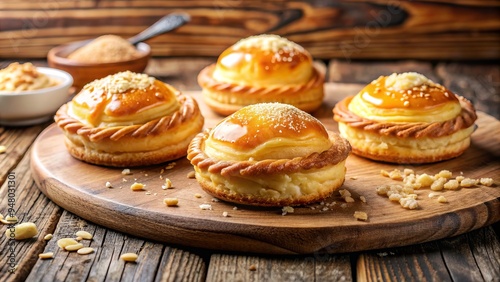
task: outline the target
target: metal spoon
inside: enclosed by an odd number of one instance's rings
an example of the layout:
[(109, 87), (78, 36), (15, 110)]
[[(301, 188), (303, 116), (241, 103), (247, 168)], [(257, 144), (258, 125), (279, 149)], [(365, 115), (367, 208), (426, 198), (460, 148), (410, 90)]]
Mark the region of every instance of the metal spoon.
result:
[(140, 33), (128, 39), (129, 42), (133, 45), (135, 45), (146, 40), (156, 36), (175, 29), (181, 26), (190, 21), (190, 17), (188, 14), (180, 13), (172, 13), (162, 18), (152, 25)]

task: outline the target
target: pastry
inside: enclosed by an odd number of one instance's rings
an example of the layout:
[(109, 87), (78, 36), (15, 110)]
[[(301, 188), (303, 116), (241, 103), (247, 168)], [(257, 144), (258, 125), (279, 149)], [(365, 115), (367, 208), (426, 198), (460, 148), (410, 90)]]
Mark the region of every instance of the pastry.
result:
[(354, 153), (370, 159), (394, 163), (404, 163), (415, 164), (436, 162), (453, 158), (462, 154), (470, 146), (470, 136), (474, 129), (474, 123), (477, 118), (474, 107), (469, 101), (418, 73), (410, 72), (385, 76), (381, 76), (362, 89), (357, 95), (348, 97), (337, 103), (333, 110), (334, 118), (338, 123), (340, 134), (350, 142)]
[(223, 200), (243, 204), (261, 206), (292, 206), (306, 204), (322, 200), (330, 195), (343, 184), (346, 171), (345, 161), (350, 151), (350, 144), (334, 132), (328, 131), (317, 119), (293, 106), (279, 103), (262, 103), (244, 107), (221, 121), (218, 125), (197, 135), (190, 144), (187, 156), (195, 170), (195, 177), (203, 189), (210, 194)]
[(182, 94), (173, 87), (145, 74), (141, 74), (125, 71), (88, 83), (73, 99), (58, 110), (55, 116), (56, 123), (63, 130), (65, 137), (65, 144), (71, 155), (78, 159), (94, 164), (119, 167), (150, 165), (165, 162), (185, 156), (190, 141), (203, 127), (204, 119), (195, 100)]
[(198, 76), (198, 82), (202, 89), (203, 97), (206, 104), (216, 112), (223, 115), (228, 115), (247, 105), (268, 102), (279, 102), (293, 105), (304, 111), (312, 112), (321, 105), (324, 95), (323, 91), (324, 75), (314, 64), (309, 52), (297, 44), (277, 35), (269, 35), (265, 34), (246, 38), (239, 41), (224, 51), (218, 58), (217, 62), (203, 69)]

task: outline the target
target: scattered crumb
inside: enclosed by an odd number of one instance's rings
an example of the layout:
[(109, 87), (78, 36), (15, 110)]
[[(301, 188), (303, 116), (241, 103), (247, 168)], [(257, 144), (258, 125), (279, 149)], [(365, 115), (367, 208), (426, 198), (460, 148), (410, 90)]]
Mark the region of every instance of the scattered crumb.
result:
[(421, 185), (421, 187), (430, 187), (433, 183), (435, 180), (435, 178), (434, 177), (429, 175), (425, 173), (424, 174), (418, 175), (416, 179), (416, 183), (422, 184)]
[(487, 186), (489, 187), (493, 185), (493, 179), (491, 178), (480, 178), (479, 183), (482, 185)]
[(417, 200), (412, 198), (403, 198), (399, 200), (399, 201), (402, 207), (409, 209), (415, 209), (419, 207)]
[(209, 204), (202, 204), (198, 206), (200, 207), (199, 208), (202, 210), (212, 210), (212, 206)]
[(249, 266), (249, 270), (252, 271), (256, 271), (257, 269), (256, 265), (253, 264)]
[(165, 182), (162, 186), (163, 191), (164, 190), (168, 189), (172, 189), (173, 187), (171, 180), (169, 178), (165, 178)]
[(394, 180), (403, 180), (403, 176), (401, 174), (400, 170), (396, 169), (392, 170), (394, 171), (389, 172), (389, 173), (388, 177)]
[(222, 213), (223, 217), (229, 217), (229, 215), (227, 211), (225, 211)]
[(286, 206), (282, 208), (282, 214), (283, 216), (289, 213), (293, 213), (294, 212), (294, 208), (290, 206)]
[(440, 203), (447, 203), (448, 202), (446, 198), (445, 197), (441, 195), (441, 196), (438, 197), (437, 201)]
[(359, 200), (360, 198), (361, 202), (366, 203), (367, 202), (365, 197), (363, 196), (359, 196)]
[(195, 178), (195, 172), (194, 171), (190, 171), (187, 175), (187, 178), (191, 179)]
[(123, 174), (121, 175), (131, 175), (132, 173), (130, 169), (123, 169), (121, 173)]
[(2, 154), (6, 152), (7, 148), (6, 146), (2, 145), (0, 145), (0, 154)]
[(443, 178), (448, 179), (452, 177), (452, 172), (448, 170), (442, 170), (437, 174), (435, 176), (436, 179), (441, 178)]
[(163, 202), (164, 202), (165, 205), (169, 207), (178, 206), (178, 199), (176, 198), (164, 198)]
[(444, 189), (453, 190), (457, 190), (459, 187), (459, 182), (456, 180), (452, 180), (454, 179), (450, 180), (443, 185)]
[(403, 171), (403, 175), (406, 176), (413, 174), (415, 174), (413, 170), (411, 169), (405, 168)]
[[(346, 189), (343, 189), (339, 190), (339, 192), (341, 196), (341, 197), (345, 198), (346, 197), (351, 196), (351, 193)], [(324, 202), (321, 203), (324, 204)]]
[(202, 195), (200, 193), (196, 193), (195, 195), (194, 193), (194, 197), (198, 198), (202, 198)]
[(219, 202), (219, 199), (215, 198), (212, 198), (211, 201), (214, 202)]
[(355, 176), (349, 178), (352, 180), (357, 180), (359, 178), (357, 177), (353, 177)]
[(113, 188), (112, 184), (108, 181), (105, 183), (105, 187), (108, 188)]
[[(414, 209), (418, 207), (417, 195), (414, 193), (414, 189), (419, 189), (424, 187), (428, 187), (434, 191), (440, 191), (444, 189), (449, 190), (458, 190), (462, 187), (469, 188), (479, 185), (489, 186), (493, 185), (493, 180), (489, 178), (474, 179), (465, 177), (462, 172), (453, 179), (453, 172), (448, 170), (442, 170), (438, 173), (432, 176), (425, 173), (419, 175), (414, 173), (414, 171), (410, 169), (403, 169), (403, 185), (396, 184), (386, 185), (382, 185), (376, 188), (377, 194), (387, 196), (392, 201), (397, 201), (404, 207), (410, 209)], [(441, 203), (448, 203), (447, 199), (443, 196), (433, 192), (428, 194), (429, 198), (439, 197), (436, 200)], [(385, 170), (381, 170), (381, 175), (388, 177), (391, 175), (402, 175), (396, 168), (393, 172), (388, 172)]]
[(365, 221), (368, 219), (368, 214), (366, 212), (360, 211), (355, 211), (353, 216), (358, 220)]
[(429, 193), (428, 197), (431, 198), (433, 198), (439, 195), (436, 193), (430, 192), (432, 193)]
[(443, 177), (439, 177), (431, 184), (430, 189), (434, 191), (438, 191), (443, 190), (444, 186), (444, 185), (447, 181), (447, 178)]
[(238, 208), (239, 207), (235, 206), (234, 205), (233, 210), (238, 210)]
[(351, 197), (351, 196), (347, 196), (344, 198), (345, 202), (350, 203), (354, 202), (355, 201), (354, 198)]
[(141, 183), (136, 182), (134, 183), (130, 186), (130, 189), (133, 191), (139, 191), (144, 190), (145, 185)]
[(462, 187), (469, 188), (474, 186), (479, 182), (475, 179), (467, 178), (465, 178), (460, 182), (460, 186)]

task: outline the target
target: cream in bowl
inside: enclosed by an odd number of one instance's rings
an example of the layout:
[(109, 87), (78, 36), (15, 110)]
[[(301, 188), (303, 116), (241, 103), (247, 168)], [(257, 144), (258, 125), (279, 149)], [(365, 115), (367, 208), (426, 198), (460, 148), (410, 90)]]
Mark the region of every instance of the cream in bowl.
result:
[(7, 67), (0, 70), (0, 125), (17, 126), (31, 125), (43, 122), (51, 119), (58, 108), (69, 99), (69, 89), (73, 82), (73, 78), (67, 73), (63, 71), (55, 69), (40, 67), (36, 67), (30, 63), (12, 63)]

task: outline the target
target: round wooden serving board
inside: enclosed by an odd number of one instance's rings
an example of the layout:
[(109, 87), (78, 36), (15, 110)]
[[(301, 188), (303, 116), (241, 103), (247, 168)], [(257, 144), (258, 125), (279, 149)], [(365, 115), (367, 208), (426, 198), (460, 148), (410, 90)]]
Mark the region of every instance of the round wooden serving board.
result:
[[(348, 156), (346, 180), (342, 188), (351, 191), (355, 203), (345, 203), (338, 193), (323, 202), (304, 207), (296, 207), (293, 213), (282, 215), (281, 208), (258, 208), (217, 201), (202, 191), (195, 179), (188, 179), (187, 174), (194, 169), (185, 158), (177, 160), (174, 169), (165, 170), (166, 164), (151, 167), (131, 168), (132, 175), (122, 175), (122, 169), (97, 166), (82, 162), (71, 157), (64, 146), (62, 131), (54, 125), (47, 128), (36, 140), (32, 149), (31, 168), (37, 185), (44, 194), (61, 207), (85, 219), (122, 232), (150, 239), (186, 246), (229, 251), (277, 254), (301, 254), (319, 252), (338, 253), (401, 246), (429, 241), (457, 235), (494, 223), (500, 219), (500, 121), (483, 113), (479, 113), (478, 128), (473, 134), (471, 147), (461, 156), (455, 159), (430, 165), (411, 166), (396, 165), (370, 161), (353, 155)], [(400, 182), (381, 176), (380, 171), (384, 169), (389, 171), (396, 169), (412, 168), (416, 173), (435, 174), (444, 169), (472, 178), (489, 177), (494, 179), (495, 183), (493, 187), (480, 186), (452, 191), (437, 192), (447, 197), (448, 203), (438, 203), (436, 198), (429, 198), (430, 188), (416, 190), (420, 208), (413, 210), (408, 210), (376, 193), (376, 186)], [(332, 95), (336, 91), (328, 91), (323, 107), (315, 114), (329, 130), (338, 130), (332, 118), (331, 108), (341, 97)], [(206, 120), (205, 127), (213, 127), (221, 118), (210, 111), (199, 98), (199, 93), (190, 93), (197, 98)], [(179, 199), (178, 207), (166, 207), (163, 202), (164, 197), (174, 197)], [(369, 217), (367, 221), (358, 221), (353, 217), (354, 211), (365, 211)], [(135, 182), (146, 184), (146, 191), (133, 192), (129, 186)], [(172, 181), (174, 189), (162, 190), (165, 177)], [(201, 210), (200, 204), (211, 204), (212, 210)], [(359, 196), (366, 197), (366, 204), (359, 200)], [(106, 188), (106, 182), (110, 182), (113, 188)]]

